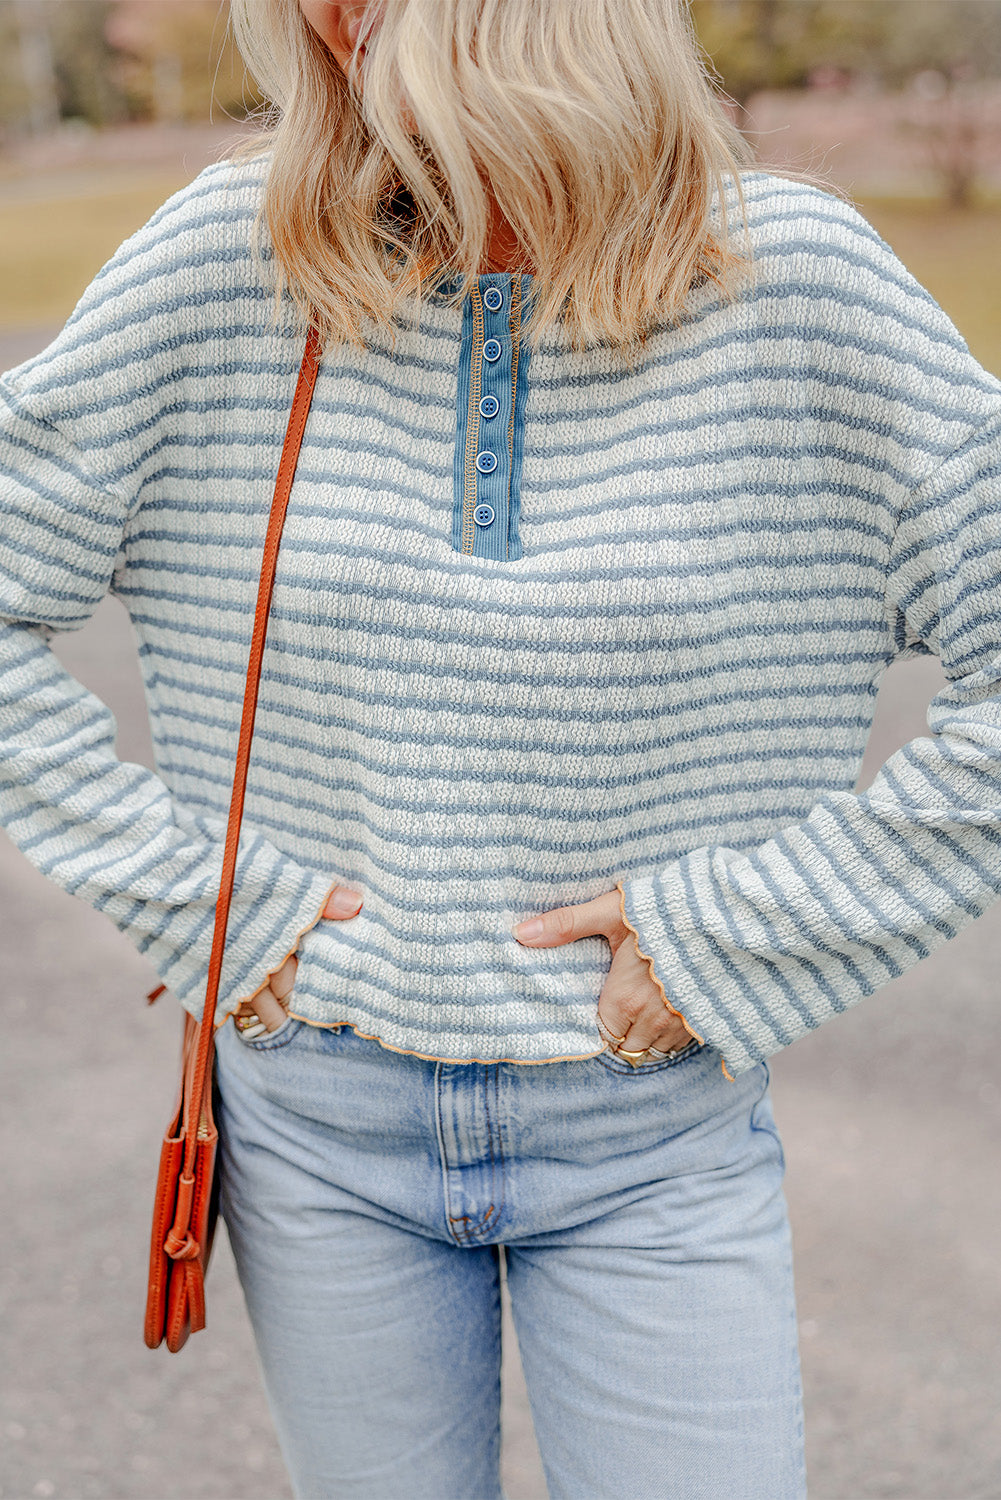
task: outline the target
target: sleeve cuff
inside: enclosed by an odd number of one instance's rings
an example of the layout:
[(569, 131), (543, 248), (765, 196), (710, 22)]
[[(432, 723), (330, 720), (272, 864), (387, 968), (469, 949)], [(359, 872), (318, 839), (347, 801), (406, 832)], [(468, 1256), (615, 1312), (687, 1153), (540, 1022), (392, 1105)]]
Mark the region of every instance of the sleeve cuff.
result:
[[(707, 1002), (692, 965), (685, 957), (661, 913), (667, 909), (673, 866), (660, 875), (617, 882), (623, 923), (634, 935), (638, 952), (649, 964), (652, 977), (660, 990), (665, 1005), (697, 1040), (720, 1051), (722, 1072), (729, 1081), (756, 1065), (758, 1057), (735, 1055), (732, 1051), (733, 1035)], [(684, 1013), (673, 1002), (671, 997), (683, 999)], [(733, 1070), (728, 1065), (723, 1048), (730, 1052)]]
[[(344, 881), (305, 870), (289, 860), (280, 867), (266, 895), (246, 907), (238, 901), (238, 887), (233, 892), (213, 1025), (218, 1028), (241, 1003), (256, 996), (267, 984), (271, 974), (295, 951), (304, 933), (319, 921), (330, 894)], [(157, 964), (161, 979), (188, 1012), (200, 1021), (205, 1003), (214, 918), (214, 910), (196, 946)]]
[(240, 995), (224, 1011), (221, 1005), (217, 1007), (214, 1025), (216, 1029), (245, 1001), (253, 1001), (256, 997), (267, 985), (272, 975), (295, 953), (304, 934), (313, 928), (321, 918), (326, 904), (334, 890), (344, 882), (335, 879), (324, 891), (315, 914), (309, 917), (298, 930), (285, 952), (275, 959), (272, 952), (265, 958), (264, 977), (249, 994)]

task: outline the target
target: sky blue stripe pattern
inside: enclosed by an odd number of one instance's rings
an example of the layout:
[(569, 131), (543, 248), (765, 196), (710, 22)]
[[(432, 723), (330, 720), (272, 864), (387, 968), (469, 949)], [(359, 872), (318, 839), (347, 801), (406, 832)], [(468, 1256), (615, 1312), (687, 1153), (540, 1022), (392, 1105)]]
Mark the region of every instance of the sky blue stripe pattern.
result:
[[(512, 276), (491, 272), (451, 309), (439, 283), (396, 315), (395, 342), (370, 322), (365, 347), (324, 351), (278, 560), (216, 1022), (297, 952), (292, 1012), (317, 1025), (348, 1024), (392, 1048), (433, 1058), (537, 1064), (601, 1051), (594, 1013), (612, 955), (603, 936), (548, 950), (521, 946), (509, 930), (521, 918), (619, 889), (624, 914), (666, 995), (733, 1078), (849, 1008), (946, 943), (1001, 896), (1001, 381), (978, 364), (950, 320), (854, 207), (829, 192), (754, 169), (743, 173), (754, 267), (736, 303), (724, 304), (707, 282), (680, 323), (655, 328), (632, 370), (601, 343), (579, 351), (558, 327), (528, 356)], [(116, 250), (46, 350), (0, 376), (0, 821), (33, 865), (117, 925), (188, 1012), (202, 1011), (264, 532), (301, 353), (289, 301), (271, 328), (271, 250), (261, 279), (248, 242), (269, 159), (210, 165)], [(50, 646), (55, 633), (81, 628), (108, 592), (126, 608), (136, 637), (157, 769), (120, 762), (111, 712), (63, 668)], [(948, 681), (928, 707), (928, 732), (892, 755), (865, 791), (854, 792), (881, 678), (891, 660), (935, 653)], [(484, 342), (499, 333), (497, 416), (479, 413)], [(363, 895), (361, 914), (344, 922), (319, 916), (338, 883)], [(487, 443), (500, 464), (479, 474), (468, 465)], [(532, 277), (521, 277), (522, 314), (532, 307)]]

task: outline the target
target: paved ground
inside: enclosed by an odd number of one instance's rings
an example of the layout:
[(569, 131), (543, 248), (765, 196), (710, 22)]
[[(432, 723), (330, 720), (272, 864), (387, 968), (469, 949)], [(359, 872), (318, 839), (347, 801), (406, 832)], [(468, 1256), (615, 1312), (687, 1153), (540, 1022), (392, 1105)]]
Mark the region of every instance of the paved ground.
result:
[[(224, 1234), (210, 1273), (210, 1327), (177, 1357), (145, 1350), (141, 1333), (150, 1190), (174, 1084), (179, 1018), (175, 1009), (144, 1006), (156, 976), (110, 922), (46, 882), (0, 834), (0, 959), (3, 963), (0, 1123), (3, 1141), (0, 1292), (4, 1337), (0, 1398), (0, 1500), (50, 1496), (118, 1500), (285, 1500), (290, 1494), (258, 1383), (251, 1340)], [(1001, 904), (902, 979), (772, 1060), (773, 1098), (787, 1157), (786, 1188), (794, 1234), (812, 1500), (1001, 1500), (1001, 1363), (997, 1355), (1001, 1312), (1001, 1082), (998, 1075)], [(108, 599), (83, 631), (58, 641), (59, 656), (117, 714), (121, 758), (149, 762), (149, 743), (130, 628), (121, 607)], [(897, 745), (926, 730), (923, 708), (942, 680), (936, 662), (914, 662), (886, 674), (860, 787)], [(546, 1500), (525, 1395), (508, 1323), (504, 1471), (509, 1500)], [(42, 333), (0, 345), (0, 369), (9, 368), (48, 341)]]

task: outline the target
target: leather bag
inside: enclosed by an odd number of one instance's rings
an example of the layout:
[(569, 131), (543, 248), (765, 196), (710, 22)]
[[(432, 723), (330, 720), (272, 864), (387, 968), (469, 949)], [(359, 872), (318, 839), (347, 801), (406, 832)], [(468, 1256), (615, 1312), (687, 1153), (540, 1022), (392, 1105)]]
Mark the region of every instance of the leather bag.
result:
[[(296, 385), (267, 527), (246, 684), (205, 998), (200, 1022), (186, 1011), (182, 1039), (180, 1081), (175, 1106), (162, 1143), (153, 1214), (144, 1336), (147, 1347), (156, 1348), (165, 1340), (170, 1353), (181, 1350), (190, 1333), (205, 1328), (205, 1279), (218, 1219), (219, 1185), (216, 1170), (218, 1135), (214, 1119), (214, 1021), (236, 862), (259, 681), (281, 534), (320, 359), (320, 343), (317, 329), (311, 324)], [(151, 1004), (167, 986), (160, 985), (147, 996)]]

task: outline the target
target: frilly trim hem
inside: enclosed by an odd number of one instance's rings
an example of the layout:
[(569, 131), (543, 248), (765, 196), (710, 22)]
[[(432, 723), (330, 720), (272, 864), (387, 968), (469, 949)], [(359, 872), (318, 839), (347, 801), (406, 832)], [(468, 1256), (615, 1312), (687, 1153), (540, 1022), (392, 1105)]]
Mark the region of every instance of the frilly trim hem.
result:
[(482, 1058), (478, 1057), (444, 1058), (437, 1054), (429, 1054), (392, 1045), (377, 1034), (362, 1032), (357, 1024), (349, 1021), (333, 1022), (318, 1022), (298, 1014), (290, 1009), (289, 1016), (317, 1029), (338, 1029), (348, 1025), (360, 1039), (376, 1041), (381, 1047), (395, 1053), (428, 1061), (463, 1064), (474, 1063), (489, 1065), (500, 1063), (510, 1063), (521, 1066), (541, 1066), (554, 1062), (591, 1060), (606, 1050), (606, 1044), (591, 1053), (561, 1055), (540, 1059), (526, 1059), (502, 1057)]
[(328, 889), (315, 916), (298, 931), (291, 946), (281, 960), (268, 973), (266, 977), (251, 994), (239, 997), (224, 1019), (215, 1026), (217, 1031), (233, 1014), (243, 1004), (254, 1000), (268, 985), (272, 976), (277, 973), (295, 952), (304, 934), (313, 928), (321, 918), (325, 907), (332, 894), (343, 882), (336, 879)]
[[(633, 935), (639, 956), (647, 962), (653, 980), (660, 991), (663, 1003), (667, 1010), (679, 1019), (691, 1035), (705, 1046), (705, 1040), (690, 1024), (681, 1012), (669, 1000), (664, 986), (656, 970), (652, 956), (643, 951), (640, 945), (639, 934), (625, 913), (625, 903), (624, 880), (615, 883), (620, 896), (620, 910), (622, 923)], [(721, 1065), (724, 1076), (730, 1081), (736, 1081), (727, 1069), (725, 1061), (721, 1054)]]

